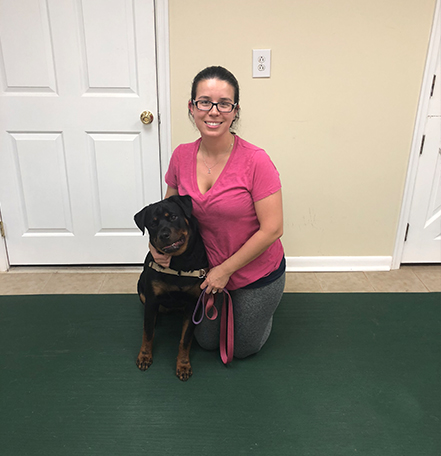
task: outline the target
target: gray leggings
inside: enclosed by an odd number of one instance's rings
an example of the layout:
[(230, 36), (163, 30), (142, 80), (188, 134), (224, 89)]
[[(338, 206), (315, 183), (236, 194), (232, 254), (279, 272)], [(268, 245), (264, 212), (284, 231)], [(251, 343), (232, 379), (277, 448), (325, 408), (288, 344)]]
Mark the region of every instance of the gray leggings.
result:
[[(279, 304), (283, 294), (285, 282), (285, 274), (275, 281), (265, 286), (254, 289), (239, 289), (230, 292), (233, 301), (234, 321), (234, 356), (238, 358), (244, 358), (258, 352), (266, 342), (270, 334), (273, 320), (273, 315)], [(201, 347), (208, 350), (214, 350), (219, 348), (220, 326), (220, 313), (216, 320), (212, 321), (204, 317), (203, 321), (196, 327), (195, 334), (195, 338)], [(222, 302), (222, 293), (216, 297), (215, 307), (220, 311)]]

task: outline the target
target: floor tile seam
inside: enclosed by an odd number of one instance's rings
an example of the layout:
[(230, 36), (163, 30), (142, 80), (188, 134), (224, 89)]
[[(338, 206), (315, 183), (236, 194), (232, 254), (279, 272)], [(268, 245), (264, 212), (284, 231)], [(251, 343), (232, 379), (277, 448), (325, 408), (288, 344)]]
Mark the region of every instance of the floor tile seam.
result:
[(107, 277), (107, 273), (102, 273), (101, 278), (101, 280), (98, 280), (97, 283), (97, 291), (94, 293), (92, 294), (101, 294), (100, 292), (103, 287)]
[(433, 292), (435, 290), (431, 290), (430, 285), (426, 284), (424, 280), (424, 277), (422, 277), (417, 273), (419, 272), (412, 271), (416, 276), (423, 284), (427, 289), (429, 292)]
[[(5, 274), (2, 276), (0, 276), (0, 279), (4, 278), (4, 280), (0, 280), (0, 290), (4, 290), (4, 295), (9, 295), (14, 294), (14, 295), (39, 293), (44, 290), (54, 274), (46, 273), (47, 277), (41, 281), (35, 280), (34, 276), (30, 277), (26, 277), (26, 275), (21, 275), (21, 276)], [(27, 290), (22, 293), (11, 292), (5, 290), (12, 285), (13, 288), (17, 287), (23, 288)], [(43, 277), (40, 274), (39, 277)]]
[[(416, 294), (440, 294), (441, 292), (409, 291), (398, 290), (388, 291), (314, 291), (284, 291), (285, 294), (352, 294)], [(124, 291), (100, 292), (102, 293), (94, 292), (69, 292), (65, 293), (53, 292), (44, 292), (42, 291), (38, 292), (13, 293), (6, 293), (4, 294), (0, 293), (0, 297), (15, 296), (37, 296), (70, 295), (128, 295), (137, 296), (136, 292), (131, 293)]]
[(316, 282), (317, 282), (320, 289), (321, 294), (322, 293), (325, 292), (325, 291), (319, 278), (316, 272), (313, 272), (314, 277)]
[(0, 276), (5, 275), (12, 275), (17, 276), (29, 274), (53, 274), (57, 273), (72, 274), (117, 274), (138, 273), (142, 272), (142, 266), (114, 267), (81, 267), (77, 268), (68, 266), (64, 267), (44, 267), (46, 266), (32, 268), (24, 267), (23, 268), (15, 266), (6, 271), (0, 271)]
[(379, 291), (375, 285), (370, 279), (368, 274), (366, 274), (366, 271), (363, 271), (363, 273), (367, 281), (372, 288), (373, 288), (374, 292), (379, 292)]
[(373, 285), (368, 279), (366, 274), (365, 271), (347, 271), (343, 273), (361, 272), (362, 273), (367, 285), (371, 288), (367, 290), (362, 289), (358, 290), (331, 290), (325, 289), (325, 287), (321, 284), (323, 283), (324, 285), (325, 281), (320, 280), (316, 273), (314, 273), (315, 276), (321, 291), (326, 293), (333, 292), (343, 292), (347, 293), (354, 292), (369, 292), (367, 293), (377, 292), (377, 291)]
[[(58, 290), (56, 291), (50, 291), (50, 289), (46, 289), (51, 286), (49, 284), (52, 279), (58, 275), (60, 276), (64, 275), (65, 276), (70, 275), (76, 277), (80, 277), (85, 275), (85, 273), (77, 273), (63, 272), (58, 271), (53, 273), (43, 289), (46, 293), (50, 295), (55, 294), (61, 294)], [(92, 285), (88, 285), (92, 288), (95, 288), (95, 290), (89, 290), (86, 294), (98, 294), (98, 292), (101, 288), (103, 284), (104, 277), (102, 277), (100, 281), (99, 278), (96, 283), (96, 287)], [(69, 288), (61, 293), (62, 294), (82, 294), (82, 292), (69, 291)], [(96, 275), (98, 278), (100, 275), (104, 276), (104, 273), (99, 273), (97, 274), (93, 273), (90, 275)]]
[[(381, 289), (381, 283), (379, 287), (375, 285), (375, 281), (372, 281), (367, 273), (365, 271), (364, 273), (367, 278), (369, 282), (373, 287), (375, 291), (381, 293), (386, 292), (430, 292), (430, 291), (426, 285), (421, 281), (411, 269), (409, 269), (409, 271), (413, 277), (418, 282), (423, 286), (424, 290), (425, 291), (417, 290), (407, 290), (403, 288), (401, 291), (399, 290), (385, 290)], [(387, 285), (391, 283), (396, 279), (392, 279), (389, 281), (387, 281)], [(398, 274), (400, 273), (399, 270), (397, 270)]]
[(45, 288), (47, 287), (49, 283), (52, 280), (53, 276), (57, 273), (55, 272), (52, 273), (51, 272), (48, 278), (42, 288), (42, 292), (44, 292)]
[(378, 291), (374, 285), (369, 279), (368, 274), (367, 276), (366, 271), (362, 271), (364, 276), (367, 283), (372, 289), (371, 293), (372, 292), (378, 292)]
[[(381, 287), (376, 287), (374, 283), (369, 278), (369, 274), (363, 271), (362, 270), (364, 277), (372, 290), (344, 290), (340, 292), (407, 292), (405, 291), (414, 292), (434, 292), (437, 290), (433, 290), (424, 282), (424, 278), (419, 276), (414, 270), (411, 276), (421, 285), (424, 291), (418, 290), (406, 290), (402, 289), (394, 290), (381, 290)], [(51, 273), (45, 272), (48, 276), (41, 285), (35, 288), (35, 292), (41, 292), (49, 294), (56, 294), (56, 292), (47, 291), (47, 288), (50, 282), (56, 274), (71, 274), (62, 270), (58, 270)], [(321, 280), (319, 280), (317, 273), (312, 273), (313, 281), (317, 285), (318, 290), (313, 287), (302, 291), (294, 289), (288, 292), (308, 292), (312, 293), (317, 292), (333, 292), (329, 290), (326, 290)], [(98, 284), (98, 289), (95, 294), (106, 294), (105, 284), (109, 277), (115, 275), (115, 272), (110, 272), (106, 273), (100, 272), (103, 276), (101, 283)], [(127, 272), (120, 272), (121, 276)], [(25, 278), (27, 274), (23, 274), (22, 277)], [(20, 274), (12, 274), (16, 277)], [(34, 275), (32, 272), (28, 274)], [(80, 272), (77, 276), (81, 276)], [(125, 290), (121, 291), (125, 293)], [(337, 293), (340, 290), (336, 290)], [(32, 294), (32, 289), (30, 293)]]
[(430, 290), (422, 280), (415, 272), (414, 270), (410, 269), (409, 270), (415, 278), (418, 282), (419, 281), (426, 290), (426, 292), (430, 292)]
[(103, 279), (102, 283), (101, 283), (97, 293), (95, 294), (106, 294), (101, 292), (101, 291), (103, 288), (105, 283), (106, 283), (108, 276), (107, 272), (106, 274), (105, 272)]

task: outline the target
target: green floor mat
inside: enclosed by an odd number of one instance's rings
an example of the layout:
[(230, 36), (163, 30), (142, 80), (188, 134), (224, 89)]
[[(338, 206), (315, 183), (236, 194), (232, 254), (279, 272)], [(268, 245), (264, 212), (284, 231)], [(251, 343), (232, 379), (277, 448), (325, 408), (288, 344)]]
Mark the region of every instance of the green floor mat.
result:
[(184, 455), (344, 456), (349, 455), (389, 456), (439, 456), (441, 452), (441, 323), (441, 294), (374, 294), (285, 294), (274, 319), (273, 332), (261, 353), (244, 360), (235, 360), (228, 368), (222, 364), (218, 352), (205, 352), (194, 343), (192, 351), (193, 377), (186, 383), (179, 382), (174, 373), (181, 321), (177, 315), (163, 316), (158, 320), (153, 365), (147, 372), (138, 371), (135, 362), (141, 342), (143, 308), (135, 295), (0, 296), (0, 452), (1, 456)]

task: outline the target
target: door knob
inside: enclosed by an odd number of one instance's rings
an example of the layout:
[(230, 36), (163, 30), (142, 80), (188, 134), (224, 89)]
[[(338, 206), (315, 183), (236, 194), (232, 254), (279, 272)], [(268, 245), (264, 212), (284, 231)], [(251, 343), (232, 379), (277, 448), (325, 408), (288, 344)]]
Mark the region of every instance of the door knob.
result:
[(153, 114), (149, 111), (145, 111), (141, 113), (140, 118), (141, 122), (146, 125), (151, 124), (154, 118)]

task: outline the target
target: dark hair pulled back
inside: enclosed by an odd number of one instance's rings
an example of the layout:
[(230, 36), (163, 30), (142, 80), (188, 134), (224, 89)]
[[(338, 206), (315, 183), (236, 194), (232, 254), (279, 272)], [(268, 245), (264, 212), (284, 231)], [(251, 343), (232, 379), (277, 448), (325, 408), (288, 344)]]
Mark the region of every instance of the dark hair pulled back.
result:
[[(239, 85), (237, 80), (235, 76), (229, 71), (223, 67), (219, 66), (211, 66), (204, 69), (197, 74), (193, 80), (191, 88), (191, 102), (196, 99), (196, 94), (198, 85), (202, 80), (216, 79), (227, 82), (233, 87), (234, 91), (234, 103), (239, 104)], [(234, 123), (238, 120), (239, 116), (239, 111), (237, 111), (235, 118), (232, 123), (230, 127), (231, 129)], [(191, 115), (190, 110), (188, 115)]]
[(237, 80), (231, 72), (224, 68), (220, 66), (212, 66), (206, 68), (198, 73), (195, 77), (192, 84), (191, 93), (191, 98), (193, 101), (196, 97), (196, 93), (199, 82), (203, 80), (216, 79), (227, 82), (233, 87), (234, 91), (234, 103), (239, 103), (239, 85)]

